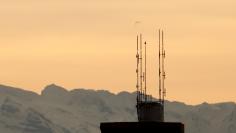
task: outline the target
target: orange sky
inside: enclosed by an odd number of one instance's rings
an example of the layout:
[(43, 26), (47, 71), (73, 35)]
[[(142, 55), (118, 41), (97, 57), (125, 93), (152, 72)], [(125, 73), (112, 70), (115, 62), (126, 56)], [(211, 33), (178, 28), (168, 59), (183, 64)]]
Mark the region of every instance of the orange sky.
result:
[[(53, 83), (72, 89), (78, 88), (106, 89), (113, 92), (126, 91), (135, 91), (135, 65), (136, 32), (142, 32), (148, 43), (149, 64), (148, 77), (148, 84), (149, 92), (157, 97), (157, 87), (155, 69), (156, 62), (154, 62), (156, 54), (157, 28), (165, 29), (167, 58), (166, 64), (167, 78), (166, 82), (167, 90), (167, 99), (181, 101), (191, 104), (197, 104), (205, 101), (210, 103), (228, 101), (236, 101), (236, 86), (235, 82), (236, 76), (236, 40), (235, 36), (236, 32), (236, 0), (180, 0), (176, 1), (170, 0), (98, 0), (43, 0), (39, 1), (25, 0), (0, 0), (0, 15), (1, 19), (0, 24), (0, 83), (3, 84), (24, 88), (41, 93), (40, 92), (45, 85)], [(141, 21), (141, 24), (135, 24), (135, 21)]]

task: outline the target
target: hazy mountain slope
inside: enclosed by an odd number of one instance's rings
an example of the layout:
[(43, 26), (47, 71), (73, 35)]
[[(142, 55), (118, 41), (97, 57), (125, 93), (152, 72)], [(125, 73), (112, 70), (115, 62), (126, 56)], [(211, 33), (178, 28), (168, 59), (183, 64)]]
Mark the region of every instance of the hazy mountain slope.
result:
[[(137, 121), (135, 102), (136, 97), (135, 93), (122, 92), (116, 95), (106, 91), (99, 91), (80, 89), (75, 89), (71, 91), (68, 91), (62, 87), (53, 84), (48, 86), (42, 91), (42, 95), (38, 95), (32, 92), (26, 91), (19, 89), (0, 85), (0, 131), (6, 133), (99, 133), (99, 126), (100, 122), (119, 121)], [(195, 106), (191, 106), (178, 102), (170, 102), (166, 101), (166, 111), (165, 115), (166, 121), (180, 121), (184, 123), (186, 128), (186, 133), (232, 133), (236, 131), (236, 107), (235, 103), (229, 103), (209, 104), (205, 103)]]

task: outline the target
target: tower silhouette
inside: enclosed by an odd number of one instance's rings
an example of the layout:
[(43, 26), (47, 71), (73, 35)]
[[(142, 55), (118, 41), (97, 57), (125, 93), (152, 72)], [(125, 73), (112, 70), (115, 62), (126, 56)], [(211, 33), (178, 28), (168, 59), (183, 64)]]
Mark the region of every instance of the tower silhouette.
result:
[[(136, 53), (137, 65), (136, 71), (137, 77), (137, 82), (136, 86), (137, 92), (137, 113), (138, 119), (140, 122), (145, 121), (150, 121), (163, 122), (164, 120), (164, 100), (166, 92), (165, 86), (164, 84), (166, 73), (165, 75), (164, 64), (165, 55), (164, 44), (164, 32), (160, 30), (158, 32), (158, 39), (159, 37), (158, 44), (158, 50), (159, 48), (158, 57), (158, 72), (157, 70), (159, 77), (158, 83), (159, 89), (159, 99), (155, 100), (151, 97), (153, 96), (147, 94), (147, 54), (146, 50), (147, 44), (148, 43), (144, 42), (144, 59), (143, 56), (143, 49), (142, 34), (138, 35), (137, 38), (137, 55)], [(143, 64), (143, 58), (145, 63)], [(143, 71), (143, 66), (144, 64), (144, 69)], [(144, 82), (144, 87), (143, 85)]]
[[(133, 133), (131, 132), (138, 133), (184, 133), (184, 124), (177, 122), (164, 122), (164, 108), (166, 92), (165, 85), (165, 79), (166, 75), (165, 70), (165, 57), (166, 55), (164, 47), (164, 34), (163, 30), (158, 29), (158, 50), (159, 48), (158, 55), (158, 68), (157, 72), (159, 77), (158, 81), (158, 85), (159, 98), (157, 99), (152, 98), (152, 96), (147, 94), (147, 43), (146, 41), (143, 43), (143, 38), (142, 34), (137, 35), (137, 50), (136, 57), (137, 63), (136, 74), (137, 84), (136, 82), (137, 95), (136, 102), (137, 102), (136, 106), (137, 110), (138, 122), (123, 122), (101, 123), (100, 128), (102, 133)], [(143, 45), (144, 43), (144, 52), (143, 50)], [(143, 58), (143, 51), (145, 56)], [(144, 64), (142, 63), (144, 59)]]

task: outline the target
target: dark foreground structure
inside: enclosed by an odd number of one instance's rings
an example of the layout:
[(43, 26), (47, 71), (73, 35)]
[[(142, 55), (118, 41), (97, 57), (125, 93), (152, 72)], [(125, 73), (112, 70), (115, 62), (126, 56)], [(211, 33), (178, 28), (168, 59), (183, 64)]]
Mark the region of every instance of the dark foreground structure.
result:
[(184, 126), (182, 123), (164, 122), (115, 122), (113, 123), (101, 123), (100, 127), (101, 131), (101, 133), (184, 133)]

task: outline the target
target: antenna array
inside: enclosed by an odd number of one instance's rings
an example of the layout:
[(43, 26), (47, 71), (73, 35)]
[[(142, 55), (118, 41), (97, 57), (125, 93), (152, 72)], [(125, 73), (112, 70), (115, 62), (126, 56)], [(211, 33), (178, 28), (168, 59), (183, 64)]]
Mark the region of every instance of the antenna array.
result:
[[(136, 86), (137, 90), (137, 101), (138, 103), (143, 102), (150, 100), (151, 100), (151, 96), (147, 95), (147, 64), (146, 51), (146, 47), (147, 43), (145, 41), (144, 44), (145, 47), (144, 52), (144, 64), (143, 63), (143, 49), (142, 34), (141, 34), (137, 36), (137, 52), (136, 56), (137, 62), (137, 67), (136, 71), (137, 77), (137, 82)], [(144, 70), (143, 71), (143, 66), (144, 66)], [(144, 83), (144, 87), (143, 85)]]
[[(142, 34), (138, 34), (140, 35), (137, 35), (137, 54), (136, 52), (137, 66), (136, 70), (137, 82), (136, 86), (137, 92), (137, 103), (147, 102), (148, 101), (152, 101), (152, 97), (151, 95), (147, 95), (147, 44), (148, 43), (144, 42), (144, 64), (143, 63), (143, 45)], [(159, 79), (158, 83), (159, 89), (159, 101), (164, 104), (165, 97), (166, 95), (165, 82), (165, 78), (166, 76), (164, 67), (165, 59), (164, 39), (164, 31), (159, 29), (158, 34), (159, 38), (158, 45), (159, 52), (158, 59), (158, 71)], [(144, 70), (143, 71), (143, 66), (144, 66)]]

